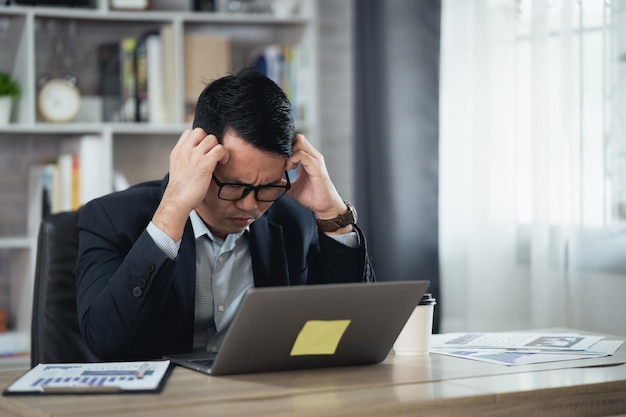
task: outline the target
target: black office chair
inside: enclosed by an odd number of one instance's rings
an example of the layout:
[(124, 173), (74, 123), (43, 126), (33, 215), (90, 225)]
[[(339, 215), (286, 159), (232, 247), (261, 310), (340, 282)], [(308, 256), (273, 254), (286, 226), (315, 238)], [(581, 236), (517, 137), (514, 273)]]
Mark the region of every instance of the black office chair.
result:
[(31, 332), (31, 367), (41, 363), (95, 362), (99, 360), (89, 349), (81, 336), (78, 323), (76, 301), (76, 286), (74, 272), (78, 246), (77, 210), (49, 215), (42, 220), (39, 231), (36, 263)]

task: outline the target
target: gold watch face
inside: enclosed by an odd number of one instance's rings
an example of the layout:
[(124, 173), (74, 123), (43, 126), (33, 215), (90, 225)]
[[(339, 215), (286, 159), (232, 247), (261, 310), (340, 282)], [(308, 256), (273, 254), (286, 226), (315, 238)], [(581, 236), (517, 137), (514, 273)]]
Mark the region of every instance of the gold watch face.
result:
[(78, 88), (69, 81), (62, 79), (52, 79), (44, 84), (38, 94), (38, 109), (45, 120), (52, 122), (67, 122), (73, 120), (76, 116), (80, 108), (80, 94)]

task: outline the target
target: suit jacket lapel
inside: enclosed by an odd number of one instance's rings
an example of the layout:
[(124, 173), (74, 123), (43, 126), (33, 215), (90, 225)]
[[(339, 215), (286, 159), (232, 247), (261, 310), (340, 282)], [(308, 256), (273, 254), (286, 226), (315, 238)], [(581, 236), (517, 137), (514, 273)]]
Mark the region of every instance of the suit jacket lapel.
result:
[(282, 286), (289, 285), (288, 265), (282, 231), (282, 227), (273, 223), (269, 223), (266, 216), (262, 216), (253, 223), (250, 227), (250, 248), (255, 286), (259, 287), (270, 286)]

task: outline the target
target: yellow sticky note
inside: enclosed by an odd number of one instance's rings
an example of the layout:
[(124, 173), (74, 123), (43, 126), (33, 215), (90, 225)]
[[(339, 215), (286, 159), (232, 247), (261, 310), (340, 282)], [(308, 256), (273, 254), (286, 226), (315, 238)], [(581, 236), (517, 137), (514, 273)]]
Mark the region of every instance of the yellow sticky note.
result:
[(349, 320), (309, 320), (304, 325), (296, 338), (290, 354), (291, 356), (306, 355), (330, 355), (334, 354), (341, 339), (351, 321)]

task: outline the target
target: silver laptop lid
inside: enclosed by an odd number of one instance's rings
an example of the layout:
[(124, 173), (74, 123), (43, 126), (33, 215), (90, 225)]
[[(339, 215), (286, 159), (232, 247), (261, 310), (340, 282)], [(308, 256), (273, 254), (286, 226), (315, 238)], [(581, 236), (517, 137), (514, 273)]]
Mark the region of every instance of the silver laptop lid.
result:
[(210, 371), (211, 375), (218, 375), (326, 367), (373, 364), (384, 360), (411, 313), (428, 287), (429, 281), (397, 281), (389, 282), (311, 285), (304, 286), (255, 288), (248, 291), (233, 321)]

